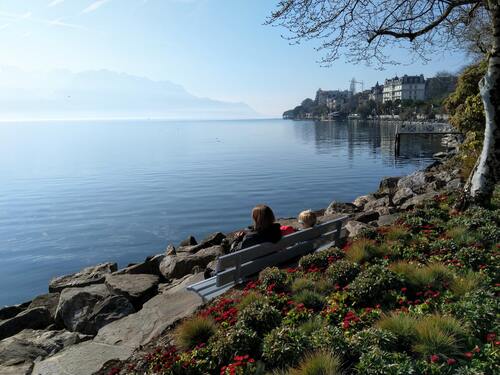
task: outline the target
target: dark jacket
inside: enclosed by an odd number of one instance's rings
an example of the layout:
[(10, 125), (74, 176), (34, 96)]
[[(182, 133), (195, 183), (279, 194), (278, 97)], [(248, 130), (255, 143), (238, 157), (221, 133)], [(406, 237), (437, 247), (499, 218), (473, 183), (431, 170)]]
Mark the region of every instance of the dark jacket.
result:
[(282, 238), (282, 234), (280, 228), (280, 223), (274, 223), (269, 229), (259, 232), (252, 229), (252, 230), (247, 233), (237, 247), (238, 250), (249, 247), (266, 242), (276, 243)]

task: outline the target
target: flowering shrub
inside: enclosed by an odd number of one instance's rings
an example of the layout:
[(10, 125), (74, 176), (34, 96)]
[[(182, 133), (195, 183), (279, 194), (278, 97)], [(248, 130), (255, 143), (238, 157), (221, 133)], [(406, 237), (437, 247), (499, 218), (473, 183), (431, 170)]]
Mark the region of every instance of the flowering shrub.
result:
[(268, 291), (281, 291), (285, 289), (287, 280), (287, 274), (283, 271), (276, 267), (267, 268), (260, 272), (259, 276), (259, 280), (263, 288)]
[(270, 332), (264, 339), (263, 346), (263, 358), (270, 367), (275, 367), (294, 366), (307, 351), (310, 347), (309, 341), (305, 334), (300, 329), (284, 326), (286, 327), (279, 327)]
[(313, 272), (317, 269), (325, 269), (330, 264), (344, 257), (344, 252), (336, 247), (334, 247), (321, 251), (316, 252), (302, 257), (299, 262), (299, 266), (304, 270)]
[(246, 327), (255, 331), (260, 335), (268, 332), (281, 323), (281, 315), (278, 310), (265, 301), (258, 300), (251, 303), (240, 312), (238, 321)]
[(360, 305), (367, 305), (379, 301), (384, 298), (388, 291), (401, 288), (401, 281), (397, 275), (383, 266), (379, 265), (373, 265), (361, 272), (349, 286), (350, 295), (354, 302)]
[(357, 276), (360, 271), (360, 267), (357, 263), (351, 262), (344, 260), (339, 260), (328, 267), (326, 274), (328, 278), (332, 284), (337, 284), (340, 286), (345, 286), (350, 282)]
[(220, 371), (220, 375), (243, 375), (243, 374), (247, 375), (254, 374), (256, 369), (255, 360), (248, 355), (240, 356), (235, 356), (232, 363), (226, 366), (223, 366)]
[(226, 298), (220, 298), (216, 304), (211, 306), (200, 312), (200, 316), (205, 317), (212, 317), (215, 322), (221, 323), (225, 323), (232, 326), (236, 321), (236, 316), (238, 312), (236, 305), (239, 301), (234, 299)]
[(362, 354), (359, 361), (356, 366), (356, 370), (358, 374), (375, 375), (400, 375), (417, 374), (414, 363), (409, 355), (399, 353), (387, 352), (375, 349), (376, 350), (369, 351)]
[(320, 328), (312, 332), (309, 337), (310, 343), (312, 349), (339, 355), (346, 356), (349, 351), (349, 346), (341, 329), (325, 324)]
[(244, 355), (251, 352), (253, 356), (260, 353), (260, 349), (261, 340), (258, 334), (254, 331), (246, 327), (240, 323), (227, 329), (218, 331), (211, 341), (210, 345), (211, 355), (219, 364), (226, 363), (237, 355)]

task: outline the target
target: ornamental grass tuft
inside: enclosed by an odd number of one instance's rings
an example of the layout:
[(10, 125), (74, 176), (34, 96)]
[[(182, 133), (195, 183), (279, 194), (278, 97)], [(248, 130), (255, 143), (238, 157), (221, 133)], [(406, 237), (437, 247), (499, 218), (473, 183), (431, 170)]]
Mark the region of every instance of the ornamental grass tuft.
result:
[(369, 239), (361, 238), (351, 243), (351, 244), (346, 254), (346, 257), (349, 261), (359, 263), (363, 263), (369, 260), (382, 255), (382, 251), (376, 243), (375, 241)]
[(410, 240), (412, 235), (410, 231), (405, 227), (400, 225), (395, 225), (393, 226), (388, 228), (388, 229), (385, 233), (385, 238), (390, 241), (400, 241), (404, 242)]
[(210, 338), (215, 334), (217, 327), (214, 321), (208, 317), (196, 316), (182, 322), (177, 328), (174, 335), (178, 346), (183, 349), (186, 350), (192, 349), (198, 345), (207, 343)]
[(305, 290), (316, 290), (316, 283), (312, 280), (307, 278), (301, 277), (303, 278), (296, 278), (292, 284), (291, 289), (294, 294), (297, 293), (301, 292)]
[(308, 290), (303, 290), (293, 296), (293, 300), (298, 304), (303, 304), (306, 308), (311, 309), (318, 311), (322, 309), (325, 303), (324, 297), (320, 294), (314, 291)]
[(380, 329), (385, 330), (391, 332), (396, 338), (399, 346), (403, 349), (409, 349), (414, 341), (417, 333), (416, 328), (418, 322), (417, 318), (409, 314), (401, 313), (390, 313), (390, 314), (382, 316), (380, 320), (375, 325)]
[(404, 261), (400, 261), (394, 263), (389, 266), (390, 270), (402, 276), (405, 282), (416, 289), (420, 289), (426, 287), (441, 287), (443, 283), (448, 283), (453, 279), (454, 274), (449, 267), (441, 263), (431, 263), (427, 265), (421, 265), (421, 264)]
[(476, 290), (481, 286), (484, 281), (484, 276), (477, 272), (470, 271), (465, 274), (457, 276), (451, 281), (450, 285), (450, 289), (454, 295), (460, 297), (472, 292)]
[(333, 375), (342, 374), (342, 365), (341, 361), (339, 357), (326, 352), (317, 352), (308, 355), (304, 357), (296, 368), (290, 369), (287, 373), (287, 375)]

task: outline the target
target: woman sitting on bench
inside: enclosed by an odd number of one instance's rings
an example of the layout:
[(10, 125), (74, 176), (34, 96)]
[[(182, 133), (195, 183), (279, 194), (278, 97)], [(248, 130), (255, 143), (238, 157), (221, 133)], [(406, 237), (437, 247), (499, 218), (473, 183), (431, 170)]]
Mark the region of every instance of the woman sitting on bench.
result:
[(253, 226), (251, 228), (249, 232), (240, 232), (235, 244), (234, 243), (231, 249), (238, 250), (266, 242), (277, 243), (282, 237), (279, 223), (275, 223), (275, 217), (271, 208), (265, 205), (259, 205), (253, 208), (252, 213)]

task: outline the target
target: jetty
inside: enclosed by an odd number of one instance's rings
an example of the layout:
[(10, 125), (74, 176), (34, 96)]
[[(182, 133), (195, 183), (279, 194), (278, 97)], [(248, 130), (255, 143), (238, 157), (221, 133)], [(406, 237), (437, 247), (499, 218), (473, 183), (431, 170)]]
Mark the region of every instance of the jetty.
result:
[(442, 122), (415, 122), (409, 121), (407, 122), (402, 122), (396, 126), (395, 135), (395, 155), (399, 157), (400, 151), (400, 144), (402, 135), (439, 135), (458, 134), (462, 133), (448, 123)]

